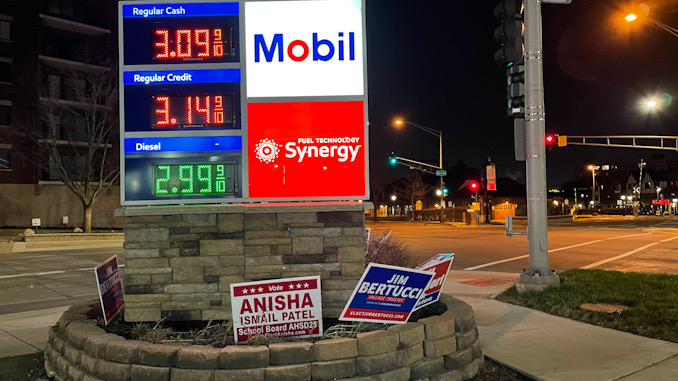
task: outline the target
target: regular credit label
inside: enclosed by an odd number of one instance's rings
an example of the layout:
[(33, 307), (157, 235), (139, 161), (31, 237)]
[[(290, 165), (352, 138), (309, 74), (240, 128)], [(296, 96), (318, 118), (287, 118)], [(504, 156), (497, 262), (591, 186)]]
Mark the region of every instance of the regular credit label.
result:
[(249, 337), (262, 336), (297, 337), (304, 338), (321, 336), (323, 334), (320, 281), (320, 276), (291, 278), (232, 284), (230, 284), (235, 342), (245, 342)]

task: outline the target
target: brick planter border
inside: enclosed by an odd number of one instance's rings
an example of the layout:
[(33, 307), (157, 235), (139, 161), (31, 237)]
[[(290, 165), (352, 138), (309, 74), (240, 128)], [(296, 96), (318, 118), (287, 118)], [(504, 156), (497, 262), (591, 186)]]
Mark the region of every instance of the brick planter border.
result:
[(48, 342), (45, 352), (45, 366), (48, 376), (58, 380), (93, 381), (102, 380), (125, 381), (229, 381), (358, 380), (364, 381), (435, 380), (469, 380), (477, 374), (484, 361), (477, 329), (472, 308), (464, 302), (444, 294), (441, 299), (449, 308), (445, 313), (383, 330), (359, 334), (357, 338), (345, 338), (303, 342), (278, 343), (267, 346), (232, 345), (221, 349), (208, 346), (177, 346), (130, 340), (106, 332), (93, 320), (86, 317), (88, 305), (75, 305), (64, 313), (57, 324), (50, 329)]

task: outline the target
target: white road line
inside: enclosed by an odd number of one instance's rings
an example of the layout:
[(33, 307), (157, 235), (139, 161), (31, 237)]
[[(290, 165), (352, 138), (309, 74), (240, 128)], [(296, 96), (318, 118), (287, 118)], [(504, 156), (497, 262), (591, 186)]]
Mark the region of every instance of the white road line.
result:
[(635, 234), (622, 236), (606, 238), (605, 240), (610, 240), (624, 238), (639, 236), (649, 235), (654, 233), (651, 232), (649, 233)]
[[(90, 271), (94, 270), (94, 267), (90, 267), (88, 268), (82, 268), (69, 270), (53, 271), (47, 272), (31, 273), (27, 273), (11, 275), (0, 276), (0, 280), (5, 279), (33, 276), (39, 276), (59, 274), (70, 272), (85, 271)], [(125, 266), (124, 264), (117, 266), (121, 268)]]
[[(472, 271), (478, 269), (487, 267), (503, 263), (517, 260), (527, 258), (530, 256), (528, 255), (521, 256), (515, 257), (493, 262), (471, 267), (465, 269), (463, 270)], [(559, 248), (555, 249), (549, 250), (549, 253), (560, 251), (577, 247), (591, 244), (599, 242), (602, 242), (602, 240), (596, 240), (574, 245)]]
[[(488, 263), (472, 267), (466, 268), (463, 270), (471, 271), (495, 265), (521, 259), (528, 258), (530, 255), (525, 255)], [(569, 249), (582, 246), (589, 245), (595, 243), (601, 242), (604, 240), (594, 240), (574, 245), (553, 249), (549, 250), (549, 253), (551, 253)], [(626, 235), (621, 236), (606, 238), (605, 240), (625, 238), (630, 237), (643, 235), (654, 234), (652, 233), (644, 233), (640, 234)]]
[(612, 261), (626, 257), (653, 246), (676, 239), (678, 239), (678, 236), (666, 239), (657, 242), (651, 243), (623, 254), (610, 258), (603, 260), (581, 267), (581, 269), (590, 269)]

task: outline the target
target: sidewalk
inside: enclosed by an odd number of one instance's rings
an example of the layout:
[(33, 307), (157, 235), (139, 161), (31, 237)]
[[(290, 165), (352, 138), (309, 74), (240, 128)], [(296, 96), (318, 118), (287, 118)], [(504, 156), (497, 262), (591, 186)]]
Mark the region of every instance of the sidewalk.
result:
[[(470, 304), (474, 310), (485, 355), (538, 380), (614, 380), (633, 381), (650, 380), (657, 381), (678, 379), (678, 344), (657, 340), (587, 324), (494, 300), (492, 296), (511, 286), (519, 274), (459, 271), (452, 271), (443, 291)], [(43, 349), (47, 340), (49, 327), (56, 323), (67, 306), (43, 310), (0, 315), (0, 358), (39, 352)]]
[(464, 301), (473, 307), (484, 354), (493, 359), (538, 380), (651, 380), (678, 380), (678, 344), (644, 337), (592, 325), (497, 301), (491, 297), (502, 292), (516, 281), (519, 274), (461, 271), (451, 271), (443, 291)]

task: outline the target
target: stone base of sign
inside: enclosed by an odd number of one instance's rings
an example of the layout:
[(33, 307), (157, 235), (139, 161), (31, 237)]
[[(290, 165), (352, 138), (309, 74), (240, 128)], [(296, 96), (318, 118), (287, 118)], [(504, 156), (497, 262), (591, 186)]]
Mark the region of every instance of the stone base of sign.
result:
[(357, 338), (343, 338), (303, 342), (278, 343), (265, 346), (232, 345), (221, 349), (205, 346), (179, 346), (128, 340), (116, 335), (107, 333), (92, 320), (86, 317), (87, 305), (76, 305), (67, 310), (56, 325), (50, 329), (48, 344), (45, 350), (45, 368), (49, 377), (58, 381), (63, 380), (176, 381), (212, 380), (217, 381), (341, 380), (384, 381), (413, 380), (467, 380), (476, 376), (484, 361), (472, 307), (457, 299), (444, 295), (440, 299), (447, 307), (447, 311), (442, 314), (382, 330), (359, 334)]
[(125, 297), (125, 320), (133, 322), (166, 320), (225, 320), (231, 318), (230, 283), (317, 275), (321, 277), (323, 317), (338, 317), (365, 269), (364, 261), (366, 246), (364, 207), (369, 205), (358, 202), (317, 202), (313, 203), (287, 203), (161, 207), (128, 207), (117, 210), (115, 215), (124, 216), (125, 236), (124, 250), (125, 264), (123, 284)]

